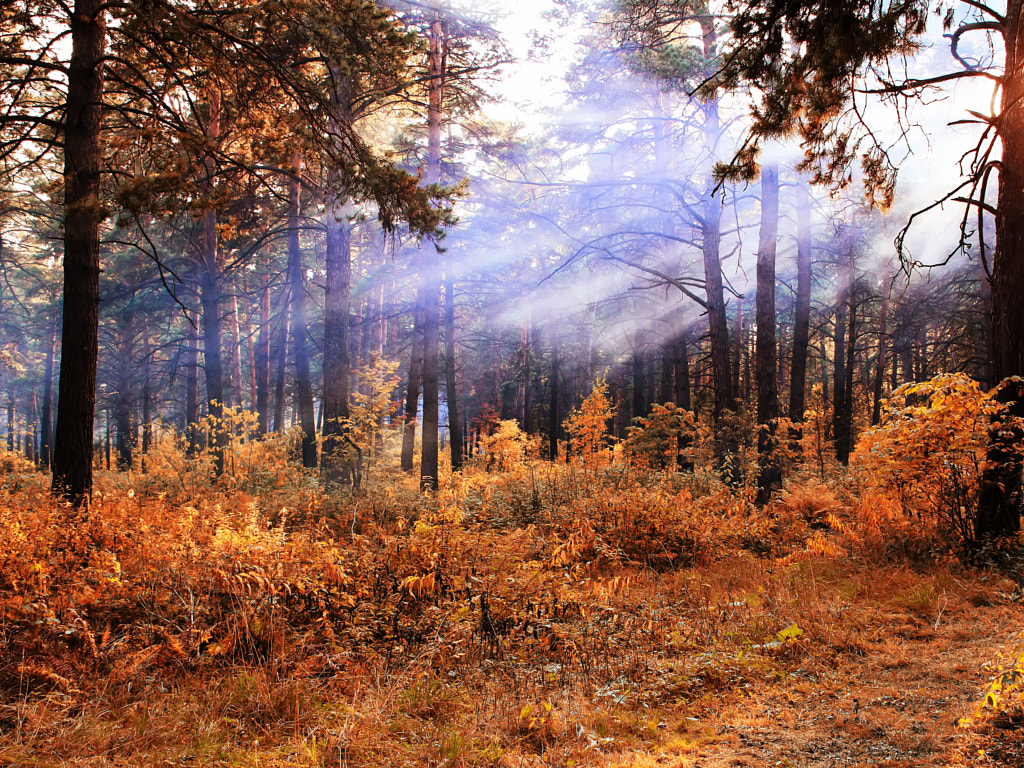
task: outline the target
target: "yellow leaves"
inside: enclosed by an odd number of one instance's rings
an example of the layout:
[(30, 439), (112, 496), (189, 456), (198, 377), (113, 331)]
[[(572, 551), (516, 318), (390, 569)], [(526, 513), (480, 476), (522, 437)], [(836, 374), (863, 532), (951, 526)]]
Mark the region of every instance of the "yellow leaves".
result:
[(607, 441), (608, 423), (615, 412), (608, 398), (608, 385), (606, 380), (599, 378), (595, 382), (592, 392), (584, 400), (578, 409), (574, 410), (565, 422), (565, 427), (570, 434), (574, 452), (580, 456), (586, 465), (592, 468), (600, 465), (607, 452)]
[(522, 461), (525, 454), (527, 437), (521, 430), (518, 423), (515, 419), (498, 421), (494, 429), (491, 433), (480, 438), (480, 447), (487, 457), (486, 467), (488, 471), (496, 470), (509, 471)]
[(432, 572), (424, 576), (411, 576), (403, 579), (400, 586), (400, 590), (414, 598), (421, 598), (434, 593), (435, 589), (435, 573)]

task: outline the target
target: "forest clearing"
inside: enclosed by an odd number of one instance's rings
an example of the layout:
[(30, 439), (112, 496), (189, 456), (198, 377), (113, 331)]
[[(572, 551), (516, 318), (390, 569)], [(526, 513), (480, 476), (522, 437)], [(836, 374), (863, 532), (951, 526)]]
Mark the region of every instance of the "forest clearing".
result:
[(154, 451), (147, 473), (101, 473), (88, 516), (52, 504), (43, 477), (14, 460), (3, 477), (3, 547), (0, 765), (322, 766), (869, 766), (1021, 765), (1024, 659), (1019, 565), (965, 567), (943, 543), (945, 534), (934, 516), (907, 516), (896, 495), (873, 482), (864, 470), (801, 468), (775, 503), (758, 510), (753, 485), (730, 485), (705, 468), (681, 474), (594, 460), (565, 465), (530, 458), (521, 435), (502, 447), (504, 464), (489, 474), (486, 459), (475, 460), (459, 475), (445, 474), (436, 497), (424, 497), (394, 459), (370, 470), (361, 493), (341, 502), (321, 496), (304, 473), (287, 463), (287, 441), (245, 442), (217, 487), (197, 481), (210, 470), (210, 456), (188, 459), (167, 444)]
[(334, 766), (344, 768), (1024, 766), (1024, 65), (1024, 2), (1014, 0), (281, 0), (0, 0), (0, 766)]

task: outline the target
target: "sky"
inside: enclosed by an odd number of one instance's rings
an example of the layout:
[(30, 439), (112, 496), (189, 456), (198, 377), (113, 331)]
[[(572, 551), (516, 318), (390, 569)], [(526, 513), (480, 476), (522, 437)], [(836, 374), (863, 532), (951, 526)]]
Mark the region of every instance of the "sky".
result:
[[(522, 0), (513, 6), (481, 0), (467, 4), (474, 9), (499, 13), (495, 23), (513, 60), (503, 68), (500, 79), (488, 88), (496, 100), (484, 106), (486, 114), (494, 119), (521, 126), (525, 133), (543, 134), (550, 120), (566, 119), (557, 110), (566, 103), (564, 73), (583, 54), (578, 42), (590, 20), (581, 15), (566, 26), (553, 22), (547, 15), (558, 8), (553, 0)], [(975, 126), (953, 126), (949, 124), (964, 117), (966, 109), (990, 112), (991, 88), (987, 81), (972, 80), (957, 83), (924, 105), (913, 106), (908, 143), (894, 145), (893, 156), (901, 166), (896, 206), (877, 231), (869, 252), (881, 272), (894, 255), (893, 237), (913, 211), (928, 205), (957, 184), (961, 174), (957, 161), (972, 145), (978, 132)], [(951, 204), (931, 211), (911, 231), (906, 242), (913, 257), (924, 263), (940, 263), (956, 245), (962, 206)], [(489, 243), (487, 258), (497, 269), (522, 257), (520, 250), (542, 250), (556, 248), (557, 232), (539, 227), (527, 232), (520, 229), (507, 245)], [(931, 33), (932, 43), (911, 64), (910, 75), (921, 76), (947, 70), (952, 60), (938, 28)], [(621, 289), (621, 284), (603, 274), (592, 274), (587, 285), (574, 285), (561, 301), (584, 302), (595, 295)], [(748, 263), (756, 248), (756, 230), (750, 230), (742, 256), (730, 260), (728, 278), (744, 291), (754, 271)], [(895, 122), (891, 108), (874, 104), (866, 113), (872, 129), (895, 138)], [(627, 114), (634, 104), (609, 100), (596, 108), (605, 120), (613, 120), (617, 108)], [(965, 40), (961, 51), (981, 57), (985, 55), (985, 42), (981, 35)], [(537, 32), (556, 37), (543, 51), (534, 44)], [(536, 312), (539, 308), (525, 305), (515, 308), (509, 322), (518, 322), (518, 312)], [(549, 293), (537, 291), (539, 305), (551, 301)], [(791, 157), (800, 155), (791, 146), (782, 152)]]

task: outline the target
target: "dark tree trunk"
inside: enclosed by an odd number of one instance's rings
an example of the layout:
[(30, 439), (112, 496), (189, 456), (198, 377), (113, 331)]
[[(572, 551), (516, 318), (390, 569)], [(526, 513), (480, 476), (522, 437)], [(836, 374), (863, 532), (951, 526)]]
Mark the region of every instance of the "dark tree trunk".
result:
[(274, 430), (279, 432), (285, 430), (285, 404), (286, 400), (285, 391), (288, 350), (288, 341), (290, 321), (290, 313), (288, 296), (289, 292), (287, 286), (282, 289), (280, 296), (280, 302), (281, 306), (275, 321), (275, 331), (273, 335), (275, 365), (274, 380)]
[(104, 84), (103, 60), (106, 41), (106, 15), (103, 0), (76, 0), (71, 20), (71, 53), (68, 71), (68, 92), (64, 118), (64, 297), (57, 425), (54, 443), (52, 492), (77, 507), (90, 497), (92, 485), (92, 461), (98, 339), (100, 256), (99, 225), (103, 214), (99, 199), (101, 171), (100, 135)]
[(242, 358), (241, 352), (242, 346), (239, 324), (237, 296), (232, 295), (230, 301), (230, 308), (228, 313), (229, 335), (232, 347), (231, 364), (231, 370), (230, 405), (241, 409), (245, 407), (243, 379)]
[(13, 453), (17, 442), (15, 428), (15, 404), (12, 393), (9, 393), (7, 405), (7, 429), (6, 444), (8, 452)]
[(759, 504), (766, 504), (774, 493), (782, 489), (782, 472), (777, 453), (777, 431), (779, 411), (777, 380), (775, 324), (775, 270), (779, 209), (779, 183), (777, 166), (764, 165), (761, 174), (761, 218), (756, 270), (757, 283), (756, 304), (756, 321), (757, 325), (755, 371), (758, 402), (757, 414), (759, 467), (757, 499)]
[(422, 490), (436, 490), (438, 481), (439, 437), (439, 306), (440, 276), (436, 253), (425, 254), (424, 277), (423, 365), (422, 370), (423, 404), (423, 415), (421, 437), (421, 465), (420, 480)]
[(271, 334), (270, 311), (270, 279), (268, 275), (264, 280), (260, 297), (260, 322), (254, 356), (254, 360), (256, 384), (255, 407), (258, 414), (258, 433), (262, 436), (269, 432), (270, 424), (270, 344)]
[(834, 335), (834, 405), (833, 434), (837, 461), (844, 465), (848, 464), (851, 446), (851, 411), (850, 404), (852, 396), (849, 385), (849, 378), (852, 373), (847, 344), (852, 341), (855, 328), (855, 315), (853, 301), (853, 287), (854, 273), (853, 260), (856, 237), (854, 227), (851, 223), (842, 241), (837, 258), (838, 304)]
[(152, 382), (151, 378), (152, 358), (152, 349), (150, 343), (148, 324), (144, 322), (142, 339), (143, 347), (142, 362), (142, 444), (141, 448), (142, 460), (142, 472), (148, 471), (147, 462), (147, 457), (152, 445)]
[(732, 341), (732, 358), (731, 362), (732, 388), (735, 398), (741, 401), (745, 401), (745, 395), (742, 377), (746, 343), (744, 323), (745, 319), (745, 296), (741, 296), (736, 303), (734, 330)]
[(883, 387), (887, 362), (888, 338), (887, 329), (890, 299), (890, 269), (888, 263), (883, 276), (882, 287), (883, 291), (879, 317), (877, 357), (873, 385), (873, 401), (871, 425), (876, 426), (880, 422)]
[[(1002, 31), (1006, 47), (999, 132), (1002, 143), (1002, 161), (999, 167), (998, 198), (996, 217), (996, 251), (993, 258), (991, 288), (993, 365), (994, 380), (999, 383), (1008, 377), (1024, 375), (1024, 304), (1019, 295), (1024, 279), (1024, 111), (1020, 108), (1024, 97), (1024, 76), (1020, 73), (1024, 58), (1024, 28), (1022, 24), (1023, 0), (1007, 0)], [(1012, 535), (1019, 531), (1022, 499), (1020, 489), (1021, 475), (1024, 470), (1019, 453), (1011, 447), (1023, 437), (1018, 429), (1008, 429), (1004, 419), (997, 416), (990, 428), (990, 444), (980, 492), (976, 536), (980, 540)], [(1012, 404), (1008, 411), (1015, 416), (1024, 412), (1024, 389), (1016, 381), (1000, 384), (999, 400)]]
[(316, 429), (309, 354), (307, 304), (299, 236), (300, 201), (299, 197), (300, 185), (298, 176), (302, 165), (301, 154), (297, 151), (293, 157), (293, 175), (289, 180), (289, 199), (288, 220), (289, 224), (288, 251), (289, 292), (292, 317), (292, 343), (295, 366), (297, 402), (302, 433), (301, 446), (303, 468), (317, 468)]
[(361, 480), (361, 451), (348, 434), (351, 365), (348, 346), (351, 285), (351, 232), (342, 201), (332, 194), (327, 201), (326, 288), (324, 311), (324, 347), (323, 370), (324, 379), (323, 418), (323, 444), (321, 460), (321, 483), (327, 491), (343, 486), (358, 488)]
[(423, 292), (421, 288), (418, 292), (418, 299), (414, 317), (414, 326), (403, 425), (403, 439), (401, 455), (401, 470), (408, 472), (414, 470), (414, 451), (423, 357)]
[(186, 444), (186, 455), (192, 457), (198, 451), (198, 436), (196, 430), (199, 418), (198, 347), (198, 340), (196, 330), (190, 324), (188, 332), (186, 359), (186, 393), (183, 432)]
[(676, 350), (674, 364), (674, 400), (675, 404), (687, 411), (692, 410), (691, 399), (691, 380), (689, 368), (688, 333), (684, 331), (678, 334), (675, 344)]
[(714, 391), (714, 416), (716, 420), (727, 410), (732, 410), (735, 404), (730, 370), (728, 325), (725, 308), (724, 289), (719, 252), (721, 211), (718, 199), (710, 199), (705, 207), (706, 219), (702, 228), (704, 238), (703, 249), (711, 352), (712, 384)]
[(658, 397), (658, 401), (662, 404), (673, 402), (673, 373), (674, 359), (676, 352), (675, 345), (672, 339), (666, 339), (661, 346), (660, 351), (660, 371)]
[(453, 472), (461, 471), (463, 463), (463, 433), (459, 410), (459, 401), (457, 393), (456, 342), (454, 282), (450, 274), (445, 283), (445, 352), (446, 394), (450, 440), (451, 467)]
[[(436, 490), (438, 486), (439, 432), (439, 401), (440, 323), (439, 310), (441, 282), (439, 249), (427, 247), (423, 254), (424, 315), (423, 336), (424, 350), (422, 375), (423, 383), (423, 402), (422, 447), (420, 481), (422, 490)], [(427, 126), (428, 142), (427, 166), (424, 180), (430, 185), (440, 182), (441, 158), (440, 137), (446, 60), (444, 41), (445, 35), (444, 22), (436, 16), (430, 24), (428, 65), (429, 69)]]
[(557, 333), (554, 323), (551, 323), (551, 365), (549, 378), (550, 400), (548, 418), (549, 460), (558, 461), (558, 442), (561, 425), (559, 403), (560, 352)]
[(118, 352), (119, 363), (117, 397), (115, 404), (116, 443), (117, 469), (122, 472), (131, 469), (132, 465), (134, 441), (131, 414), (133, 397), (132, 386), (133, 358), (133, 319), (129, 316), (124, 318)]
[(223, 423), (223, 374), (221, 344), (221, 331), (222, 317), (221, 312), (220, 269), (217, 252), (216, 214), (211, 210), (203, 215), (202, 249), (203, 273), (201, 287), (201, 301), (203, 336), (204, 370), (206, 385), (206, 401), (210, 423), (208, 441), (213, 456), (215, 475), (220, 476), (224, 470), (227, 433)]
[[(702, 247), (706, 292), (706, 308), (708, 316), (711, 352), (712, 377), (715, 397), (714, 402), (714, 419), (718, 419), (725, 410), (731, 410), (735, 407), (734, 394), (730, 372), (728, 329), (720, 255), (722, 206), (720, 200), (712, 196), (710, 187), (706, 193), (703, 207), (702, 234)], [(704, 139), (707, 150), (713, 154), (717, 152), (722, 133), (717, 100), (713, 99), (705, 105)], [(714, 61), (717, 54), (717, 36), (714, 17), (709, 14), (700, 18), (704, 54), (707, 61)]]
[[(206, 384), (206, 401), (210, 419), (209, 446), (213, 456), (215, 473), (218, 477), (223, 474), (227, 441), (227, 431), (223, 422), (224, 396), (224, 378), (221, 341), (222, 335), (222, 298), (221, 285), (222, 275), (218, 249), (217, 215), (215, 209), (211, 208), (203, 213), (201, 239), (201, 304), (203, 320), (204, 348), (204, 369)], [(209, 142), (215, 143), (220, 137), (220, 95), (215, 89), (210, 93), (209, 120), (206, 131)], [(205, 161), (207, 173), (207, 194), (213, 195), (213, 179), (216, 171), (214, 159), (208, 155)]]
[(53, 410), (53, 384), (57, 327), (56, 321), (54, 321), (46, 353), (44, 369), (43, 396), (40, 433), (40, 466), (44, 471), (49, 469), (52, 460), (53, 428), (52, 414)]
[(1016, 535), (1020, 530), (1020, 512), (1022, 500), (1022, 465), (1019, 446), (1020, 430), (1012, 421), (1024, 418), (1024, 382), (1017, 378), (1005, 378), (997, 387), (996, 400), (1008, 406), (1006, 412), (994, 418), (989, 428), (989, 444), (979, 493), (977, 518), (975, 524), (975, 541), (967, 543), (971, 546), (977, 546), (990, 539)]
[(793, 338), (792, 361), (790, 376), (789, 418), (795, 422), (802, 422), (804, 418), (806, 395), (806, 376), (809, 345), (811, 280), (812, 279), (811, 260), (812, 231), (810, 221), (810, 202), (806, 184), (799, 182), (796, 192), (797, 235), (797, 280)]
[(634, 338), (632, 361), (633, 384), (632, 403), (632, 420), (646, 416), (647, 411), (646, 398), (646, 388), (647, 380), (645, 366), (645, 350), (641, 333), (639, 330)]

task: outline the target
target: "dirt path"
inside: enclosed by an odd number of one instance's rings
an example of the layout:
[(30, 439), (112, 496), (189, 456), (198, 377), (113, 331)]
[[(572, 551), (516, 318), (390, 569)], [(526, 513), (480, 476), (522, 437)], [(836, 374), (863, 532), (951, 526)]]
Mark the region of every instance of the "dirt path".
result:
[(956, 726), (959, 719), (972, 713), (993, 677), (987, 666), (1005, 646), (1010, 633), (1024, 626), (1022, 608), (1007, 601), (996, 606), (961, 605), (932, 620), (905, 614), (881, 616), (865, 635), (876, 638), (837, 658), (833, 664), (820, 663), (809, 657), (776, 687), (760, 690), (709, 715), (704, 725), (715, 733), (687, 765), (715, 768), (730, 766), (792, 766), (802, 768), (823, 768), (837, 766), (883, 766), (925, 768), (963, 764), (965, 754), (980, 765), (1024, 766), (1019, 744), (1024, 738), (1020, 730), (995, 734), (1002, 746), (992, 755), (979, 759), (971, 734)]

